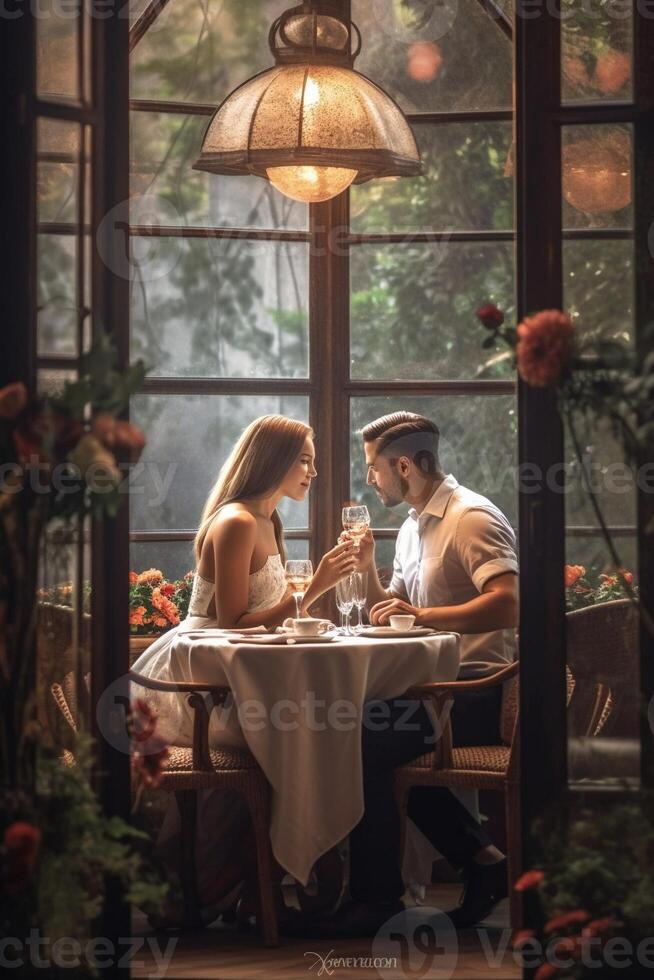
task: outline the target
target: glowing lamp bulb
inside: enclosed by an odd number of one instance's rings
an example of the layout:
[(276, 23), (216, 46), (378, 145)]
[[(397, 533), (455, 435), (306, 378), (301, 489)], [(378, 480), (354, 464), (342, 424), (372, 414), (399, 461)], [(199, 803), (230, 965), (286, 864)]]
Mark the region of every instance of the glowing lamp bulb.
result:
[(347, 168), (300, 165), (300, 166), (269, 167), (266, 172), (269, 180), (281, 193), (290, 198), (305, 203), (316, 203), (325, 201), (335, 197), (349, 187), (359, 171)]

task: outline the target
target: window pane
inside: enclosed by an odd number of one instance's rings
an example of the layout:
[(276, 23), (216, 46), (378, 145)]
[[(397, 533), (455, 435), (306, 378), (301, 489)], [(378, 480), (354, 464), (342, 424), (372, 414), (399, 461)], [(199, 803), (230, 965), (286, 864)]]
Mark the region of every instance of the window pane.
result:
[(352, 0), (352, 17), (361, 30), (363, 41), (362, 53), (355, 64), (359, 71), (370, 77), (396, 99), (406, 112), (470, 110), (511, 106), (512, 48), (509, 40), (477, 0), (426, 0), (417, 4), (411, 0)]
[(585, 241), (565, 241), (563, 248), (564, 282), (564, 306), (578, 322), (578, 329), (588, 338), (613, 339), (629, 342), (633, 337), (633, 297), (634, 293), (633, 268), (633, 242), (628, 240), (618, 241)]
[(64, 386), (68, 381), (75, 381), (77, 376), (75, 371), (71, 370), (62, 370), (40, 369), (37, 372), (37, 391), (39, 395), (53, 397), (61, 393)]
[(205, 116), (143, 112), (131, 112), (130, 172), (131, 224), (148, 222), (169, 225), (208, 225), (226, 227), (284, 228), (307, 229), (309, 208), (280, 194), (265, 180), (254, 177), (224, 177), (205, 173), (191, 169), (199, 156), (204, 135), (209, 119)]
[(211, 0), (207, 3), (198, 3), (193, 0), (175, 0), (166, 5), (133, 52), (131, 58), (131, 98), (210, 103), (217, 106), (236, 86), (274, 63), (268, 45), (268, 33), (273, 20), (290, 5), (283, 0)]
[[(587, 423), (578, 418), (574, 424), (582, 447), (584, 465), (589, 476), (604, 518), (611, 525), (636, 525), (636, 483), (631, 469), (625, 461), (621, 445), (616, 439), (609, 422), (605, 420), (592, 420)], [(586, 488), (586, 484), (570, 436), (566, 432), (566, 458), (568, 462), (568, 476), (566, 500), (566, 523), (571, 524), (581, 524), (597, 526), (597, 519)]]
[(512, 137), (510, 123), (494, 123), (414, 125), (426, 175), (416, 178), (391, 178), (353, 187), (351, 193), (351, 222), (353, 231), (358, 232), (477, 230), (511, 229), (513, 224), (513, 183), (509, 157)]
[(563, 194), (563, 224), (565, 228), (625, 228), (633, 226), (632, 175), (632, 140), (630, 127), (609, 125), (564, 127), (563, 132), (562, 160)]
[(631, 4), (598, 0), (582, 3), (566, 0), (561, 10), (562, 101), (593, 101), (631, 98), (632, 92), (632, 70), (633, 20)]
[(308, 245), (302, 244), (209, 239), (153, 238), (132, 238), (132, 343), (133, 357), (142, 356), (154, 374), (173, 376), (254, 377), (308, 377)]
[[(204, 504), (223, 464), (245, 427), (260, 415), (279, 413), (308, 422), (309, 403), (306, 397), (262, 395), (242, 396), (203, 395), (193, 396), (159, 395), (138, 395), (131, 400), (131, 418), (145, 433), (147, 440), (140, 467), (131, 485), (130, 501), (132, 528), (142, 530), (167, 529), (193, 529), (198, 526)], [(308, 527), (308, 501), (300, 503), (284, 500), (279, 509), (286, 527)]]
[(440, 446), (441, 463), (446, 473), (453, 473), (460, 483), (489, 498), (503, 511), (515, 527), (517, 520), (516, 464), (517, 411), (514, 396), (448, 396), (396, 395), (394, 396), (353, 398), (351, 402), (351, 497), (369, 506), (373, 527), (399, 527), (407, 517), (408, 506), (404, 504), (391, 510), (384, 507), (373, 490), (366, 486), (366, 472), (361, 431), (366, 424), (380, 416), (402, 410), (423, 414), (438, 424), (441, 433)]
[(195, 569), (195, 563), (192, 541), (174, 541), (138, 542), (131, 541), (130, 546), (130, 569), (139, 572), (154, 568), (160, 570), (165, 578), (175, 580), (182, 578), (187, 572)]
[(78, 240), (75, 234), (56, 234), (44, 229), (44, 225), (55, 223), (70, 225), (70, 231), (75, 232), (79, 213), (78, 189), (81, 134), (78, 124), (40, 118), (37, 122), (37, 220), (39, 224), (39, 233), (37, 237), (37, 278), (38, 284), (37, 349), (39, 355), (65, 354), (74, 355), (77, 351), (77, 258)]
[(37, 95), (42, 98), (79, 101), (81, 97), (79, 89), (78, 34), (81, 24), (81, 3), (72, 2), (62, 6), (54, 0), (43, 0), (39, 4), (38, 13), (35, 17), (37, 53), (36, 61)]
[(409, 245), (358, 245), (351, 248), (351, 353), (352, 377), (359, 379), (452, 379), (486, 377), (510, 377), (513, 373), (509, 353), (499, 352), (490, 368), (483, 370), (489, 359), (481, 345), (483, 340), (475, 312), (483, 302), (492, 301), (505, 310), (508, 322), (515, 316), (513, 247), (511, 243), (476, 244), (439, 242)]

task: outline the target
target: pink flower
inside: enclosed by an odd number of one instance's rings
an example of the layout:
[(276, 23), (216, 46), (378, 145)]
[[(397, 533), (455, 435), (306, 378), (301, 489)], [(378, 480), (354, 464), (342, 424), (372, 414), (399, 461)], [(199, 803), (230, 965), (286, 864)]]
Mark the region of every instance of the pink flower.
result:
[(488, 303), (479, 308), (476, 314), (485, 328), (495, 330), (500, 328), (504, 322), (504, 313), (498, 307), (491, 303)]
[(21, 382), (17, 382), (0, 389), (0, 419), (12, 420), (16, 418), (24, 408), (27, 403), (28, 394), (25, 385)]
[(536, 887), (544, 880), (544, 873), (539, 870), (533, 870), (525, 873), (517, 880), (514, 886), (515, 890), (519, 892), (523, 892)]
[(417, 41), (410, 46), (408, 53), (408, 65), (407, 70), (410, 77), (419, 82), (431, 82), (436, 78), (442, 66), (443, 58), (439, 45), (430, 41)]
[(525, 319), (518, 327), (517, 362), (520, 376), (529, 385), (535, 387), (547, 387), (557, 383), (567, 367), (572, 354), (572, 342), (575, 328), (569, 316), (557, 310), (545, 310)]
[(132, 755), (131, 760), (132, 771), (139, 775), (146, 787), (156, 788), (159, 784), (166, 767), (166, 763), (170, 756), (170, 752), (163, 740), (156, 736), (151, 740), (147, 754), (136, 753)]

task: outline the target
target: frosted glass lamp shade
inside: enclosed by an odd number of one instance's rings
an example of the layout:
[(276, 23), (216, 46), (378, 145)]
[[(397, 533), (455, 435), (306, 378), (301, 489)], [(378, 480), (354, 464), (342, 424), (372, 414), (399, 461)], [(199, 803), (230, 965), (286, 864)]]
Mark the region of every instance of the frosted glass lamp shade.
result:
[[(315, 185), (344, 189), (350, 182), (362, 183), (376, 177), (391, 176), (413, 176), (421, 173), (420, 155), (412, 132), (400, 108), (384, 91), (354, 69), (331, 65), (286, 64), (264, 71), (239, 87), (219, 107), (207, 129), (196, 169), (218, 174), (253, 174), (269, 178), (281, 188)], [(327, 174), (332, 168), (339, 173)]]

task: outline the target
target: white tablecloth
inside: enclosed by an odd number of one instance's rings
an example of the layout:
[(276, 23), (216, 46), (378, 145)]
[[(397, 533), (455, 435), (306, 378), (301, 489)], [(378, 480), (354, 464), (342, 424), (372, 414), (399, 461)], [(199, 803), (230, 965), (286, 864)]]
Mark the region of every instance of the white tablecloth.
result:
[[(363, 815), (361, 743), (361, 710), (366, 701), (401, 696), (410, 685), (431, 681), (456, 679), (459, 667), (459, 635), (447, 632), (415, 639), (339, 638), (328, 645), (231, 645), (219, 631), (186, 632), (179, 630), (171, 649), (171, 666), (177, 679), (230, 685), (236, 707), (242, 712), (247, 702), (247, 715), (241, 714), (242, 736), (272, 786), (271, 843), (277, 861), (305, 886), (316, 858), (347, 836)], [(234, 731), (234, 716), (228, 728)]]

